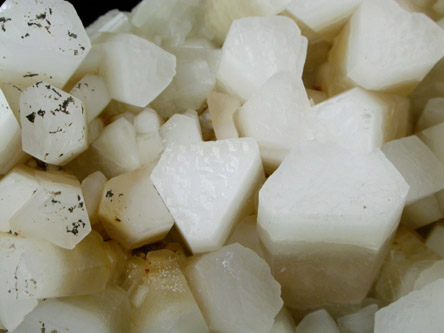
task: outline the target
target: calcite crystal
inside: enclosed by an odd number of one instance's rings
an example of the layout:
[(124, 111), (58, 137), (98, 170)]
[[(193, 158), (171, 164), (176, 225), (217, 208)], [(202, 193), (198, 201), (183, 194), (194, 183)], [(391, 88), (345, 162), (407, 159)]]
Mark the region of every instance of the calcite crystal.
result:
[(266, 249), (266, 256), (276, 278), (283, 288), (283, 298), (287, 306), (297, 311), (304, 311), (317, 308), (360, 303), (367, 294), (384, 258), (392, 236), (398, 225), (408, 190), (408, 185), (379, 149), (369, 153), (355, 152), (333, 145), (314, 142), (304, 142), (296, 145), (275, 173), (269, 177), (259, 193), (258, 224), (259, 236)]
[(426, 105), (417, 122), (416, 127), (416, 131), (420, 131), (438, 124), (444, 122), (444, 98), (440, 97), (436, 97), (438, 98), (433, 98), (429, 99)]
[(247, 214), (248, 201), (265, 179), (257, 144), (251, 138), (244, 139), (232, 139), (184, 145), (171, 145), (167, 147), (151, 176), (153, 183), (174, 219), (177, 227), (191, 251), (197, 253), (212, 251), (222, 247), (235, 224), (243, 214)]
[(50, 0), (26, 0), (20, 1), (6, 0), (0, 8), (0, 15), (2, 19), (0, 23), (0, 81), (28, 86), (38, 81), (43, 80), (61, 89), (88, 53), (91, 47), (89, 39), (73, 6), (68, 1)]
[(193, 259), (188, 263), (185, 269), (185, 274), (192, 290), (207, 322), (212, 330), (224, 332), (267, 332), (272, 328), (273, 320), (283, 305), (280, 295), (280, 286), (272, 276), (268, 265), (252, 251), (238, 244), (233, 244), (224, 247), (214, 252), (208, 253)]
[(234, 122), (233, 118), (234, 114), (241, 105), (241, 103), (239, 99), (230, 95), (217, 92), (210, 92), (207, 97), (208, 108), (215, 134), (216, 138), (219, 140), (238, 137), (238, 131)]
[[(217, 80), (229, 93), (244, 100), (248, 99), (254, 91), (261, 87), (271, 76), (281, 71), (294, 71), (297, 76), (301, 77), (307, 49), (307, 39), (302, 36), (298, 27), (291, 19), (281, 16), (273, 17), (250, 17), (237, 20), (233, 22), (222, 49), (222, 55), (217, 74)], [(255, 54), (254, 58), (246, 56)]]
[(202, 135), (199, 122), (196, 123), (195, 119), (185, 115), (179, 114), (174, 114), (168, 121), (163, 124), (159, 130), (159, 134), (163, 141), (164, 146), (171, 144), (186, 144), (197, 143), (202, 142)]
[(107, 182), (107, 178), (99, 170), (87, 176), (82, 182), (81, 185), (81, 189), (83, 194), (86, 207), (90, 221), (91, 225), (99, 223), (98, 210), (100, 202), (102, 196), (103, 188)]
[(336, 323), (329, 313), (326, 310), (322, 309), (311, 313), (305, 316), (301, 322), (297, 325), (296, 332), (299, 333), (322, 332), (329, 333), (340, 333), (339, 329)]
[(253, 215), (244, 218), (237, 224), (227, 241), (226, 244), (232, 244), (237, 243), (245, 247), (250, 249), (258, 254), (261, 258), (265, 258), (265, 257), (257, 232), (257, 215)]
[(22, 146), (24, 151), (41, 160), (48, 163), (58, 165), (64, 165), (87, 149), (88, 145), (87, 130), (87, 120), (86, 111), (81, 101), (67, 93), (44, 82), (40, 81), (24, 91), (20, 98), (20, 120), (22, 128)]

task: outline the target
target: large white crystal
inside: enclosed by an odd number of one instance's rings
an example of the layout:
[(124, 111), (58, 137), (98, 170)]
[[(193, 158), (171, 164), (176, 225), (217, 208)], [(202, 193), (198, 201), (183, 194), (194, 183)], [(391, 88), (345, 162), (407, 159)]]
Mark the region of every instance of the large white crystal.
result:
[(0, 88), (0, 175), (7, 173), (24, 155), (21, 148), (21, 132), (19, 124), (2, 90)]
[(24, 91), (21, 96), (20, 101), (20, 117), (22, 129), (22, 140), (23, 150), (33, 156), (47, 163), (58, 165), (64, 165), (81, 153), (86, 150), (88, 146), (87, 129), (87, 120), (86, 111), (81, 101), (65, 92), (50, 85), (44, 82), (40, 81)]
[(443, 122), (444, 122), (444, 98), (440, 97), (435, 98), (431, 98), (427, 103), (416, 125), (416, 131), (420, 131)]
[(44, 172), (38, 171), (35, 175), (39, 186), (33, 193), (31, 197), (19, 208), (9, 220), (10, 227), (12, 231), (25, 237), (43, 239), (63, 248), (72, 249), (91, 232), (91, 227), (84, 200), (79, 181), (71, 175), (59, 172)]
[(104, 79), (98, 76), (94, 75), (87, 75), (81, 79), (70, 92), (71, 95), (77, 98), (82, 101), (87, 113), (87, 121), (90, 122), (101, 113), (110, 101), (111, 99)]
[(222, 49), (222, 56), (217, 75), (217, 79), (230, 94), (238, 96), (243, 100), (248, 99), (254, 91), (261, 87), (270, 77), (281, 71), (294, 71), (297, 78), (301, 77), (307, 49), (307, 39), (302, 36), (298, 27), (291, 19), (281, 16), (271, 17), (250, 17), (237, 20), (233, 22)]
[(444, 279), (440, 279), (426, 286), (422, 290), (415, 291), (393, 303), (383, 308), (376, 312), (375, 325), (375, 333), (380, 333), (391, 332), (395, 333), (434, 332), (440, 332), (444, 326), (444, 317), (442, 311), (442, 302), (444, 295)]
[(410, 189), (406, 201), (407, 205), (427, 197), (439, 191), (444, 188), (444, 166), (423, 142), (416, 136), (411, 136), (386, 143), (382, 148), (385, 155), (399, 171), (409, 185)]
[(151, 243), (162, 240), (167, 233), (171, 228), (174, 222), (166, 207), (153, 185), (150, 179), (152, 168), (143, 168), (130, 172), (126, 173), (111, 179), (105, 184), (99, 208), (99, 217), (109, 236), (119, 242), (126, 248), (133, 249)]
[(127, 295), (124, 290), (118, 287), (113, 287), (98, 293), (88, 295), (45, 300), (38, 305), (13, 332), (17, 333), (26, 332), (82, 332), (111, 333), (130, 332), (130, 314), (131, 310)]
[(107, 178), (100, 171), (96, 171), (85, 178), (81, 183), (81, 189), (83, 194), (86, 207), (90, 221), (91, 225), (93, 225), (99, 222), (98, 211), (99, 206), (102, 195), (103, 189), (107, 180)]
[(215, 88), (216, 82), (216, 75), (221, 56), (221, 51), (216, 49), (194, 48), (176, 48), (167, 50), (176, 56), (176, 75), (168, 87), (151, 103), (152, 107), (158, 111), (161, 116), (165, 118), (169, 117), (175, 113), (182, 112), (188, 109), (199, 110), (205, 102), (207, 94)]
[(378, 148), (370, 153), (355, 152), (333, 145), (314, 142), (305, 142), (296, 145), (275, 173), (269, 177), (259, 193), (258, 224), (259, 236), (266, 249), (266, 256), (276, 278), (281, 284), (286, 305), (297, 310), (306, 310), (330, 305), (359, 304), (365, 297), (382, 262), (389, 241), (398, 224), (408, 190), (408, 186), (398, 172)]
[(312, 333), (316, 332), (335, 333), (340, 333), (339, 329), (336, 323), (329, 313), (325, 310), (321, 309), (306, 315), (296, 328), (296, 333)]
[(146, 108), (136, 115), (134, 120), (134, 124), (137, 134), (147, 134), (151, 135), (156, 134), (163, 123), (163, 119), (160, 117), (156, 111), (150, 108)]
[(176, 61), (175, 56), (165, 51), (147, 40), (135, 35), (121, 33), (123, 34), (109, 34), (102, 45), (105, 55), (101, 68), (101, 72), (108, 86), (111, 97), (115, 100), (139, 107), (145, 107), (165, 89), (171, 82), (175, 74)]
[(152, 251), (147, 254), (146, 261), (138, 260), (136, 265), (129, 273), (130, 277), (137, 275), (137, 270), (141, 270), (141, 274), (140, 282), (129, 290), (133, 301), (132, 324), (132, 332), (187, 332), (204, 333), (208, 332), (208, 327), (197, 304), (182, 272), (180, 266), (180, 257), (175, 253), (169, 250), (161, 250), (159, 251)]
[(348, 333), (374, 333), (374, 324), (375, 314), (378, 309), (378, 305), (372, 304), (363, 308), (356, 312), (342, 317), (338, 319), (338, 324), (340, 329)]
[(208, 108), (216, 137), (219, 140), (238, 137), (238, 132), (235, 125), (233, 117), (234, 114), (241, 105), (241, 103), (239, 99), (230, 95), (217, 92), (210, 92), (207, 97)]
[(43, 80), (61, 89), (87, 54), (91, 47), (89, 39), (73, 6), (68, 1), (48, 0), (6, 0), (0, 8), (0, 81), (12, 83), (29, 85), (37, 81)]
[(185, 268), (185, 274), (195, 297), (211, 330), (223, 332), (268, 332), (272, 327), (274, 319), (282, 307), (283, 303), (280, 297), (280, 287), (271, 274), (270, 269), (266, 262), (250, 250), (238, 244), (232, 244), (210, 253), (205, 254), (190, 261)]
[(202, 142), (202, 135), (200, 127), (200, 124), (190, 117), (180, 114), (174, 114), (166, 123), (162, 125), (159, 131), (159, 134), (162, 139), (165, 146), (172, 144), (184, 144), (197, 143)]
[(235, 224), (242, 215), (247, 202), (264, 180), (264, 175), (257, 144), (250, 138), (243, 139), (232, 139), (184, 145), (171, 145), (166, 148), (151, 177), (154, 185), (171, 213), (179, 230), (187, 244), (193, 253), (198, 253), (210, 251), (220, 248), (225, 242)]

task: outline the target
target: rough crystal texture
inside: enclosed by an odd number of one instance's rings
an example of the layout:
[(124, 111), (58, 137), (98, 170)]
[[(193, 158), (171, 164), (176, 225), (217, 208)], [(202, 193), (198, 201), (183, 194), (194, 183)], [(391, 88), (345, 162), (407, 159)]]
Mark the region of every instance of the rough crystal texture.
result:
[(102, 194), (99, 210), (99, 217), (110, 237), (121, 243), (125, 248), (132, 249), (151, 243), (162, 240), (167, 233), (171, 228), (174, 222), (166, 207), (153, 185), (150, 179), (152, 168), (143, 168), (130, 172), (126, 173), (111, 179), (105, 185)]
[(177, 63), (176, 68), (176, 75), (168, 87), (151, 103), (152, 107), (158, 111), (161, 116), (165, 118), (169, 117), (175, 113), (182, 112), (188, 109), (199, 110), (202, 106), (209, 91), (214, 90), (216, 83), (216, 75), (221, 56), (221, 51), (216, 49), (196, 48), (176, 48), (167, 50), (176, 56)]
[(336, 323), (329, 313), (326, 310), (322, 309), (311, 313), (305, 316), (303, 320), (300, 322), (296, 328), (296, 332), (299, 333), (325, 332), (326, 333), (340, 333), (339, 329)]
[(444, 166), (424, 143), (416, 136), (411, 136), (386, 143), (382, 148), (385, 155), (401, 174), (409, 185), (410, 189), (406, 201), (407, 205), (430, 196), (444, 188)]
[(175, 74), (176, 61), (175, 56), (165, 51), (154, 44), (142, 38), (135, 35), (134, 34), (109, 34), (102, 45), (105, 56), (101, 68), (101, 72), (108, 86), (111, 97), (115, 100), (139, 107), (145, 107), (161, 93), (171, 82)]
[(76, 332), (117, 333), (130, 331), (130, 304), (125, 291), (118, 287), (112, 287), (101, 292), (90, 295), (45, 300), (38, 305), (13, 332), (17, 333), (24, 332), (55, 332), (59, 331)]
[(374, 328), (375, 314), (378, 309), (378, 305), (372, 304), (356, 312), (342, 317), (338, 319), (338, 324), (341, 330), (348, 333), (374, 333)]
[(38, 171), (34, 174), (39, 185), (32, 195), (14, 214), (9, 220), (9, 223), (12, 231), (25, 237), (43, 239), (63, 248), (72, 249), (91, 232), (91, 227), (84, 200), (79, 181), (74, 177), (66, 173), (49, 171), (45, 172)]
[(73, 6), (68, 1), (48, 0), (6, 0), (0, 8), (0, 15), (2, 19), (0, 23), (0, 81), (18, 84), (30, 85), (37, 81), (43, 80), (61, 89), (89, 51), (91, 47), (89, 39)]
[(282, 307), (283, 303), (280, 297), (280, 287), (271, 274), (270, 269), (264, 260), (259, 257), (252, 251), (238, 244), (233, 244), (224, 247), (214, 252), (203, 255), (190, 261), (185, 268), (185, 274), (195, 297), (211, 330), (223, 332), (269, 332), (272, 327), (274, 319)]
[(24, 91), (21, 96), (20, 101), (20, 117), (22, 129), (22, 140), (23, 150), (33, 156), (47, 163), (58, 165), (64, 165), (81, 153), (86, 150), (88, 146), (86, 110), (80, 100), (44, 82), (40, 81)]
[(174, 114), (166, 123), (162, 125), (159, 131), (159, 134), (163, 141), (164, 146), (171, 144), (186, 144), (197, 143), (202, 142), (202, 135), (199, 122), (196, 123), (195, 119), (185, 115), (179, 114)]
[(264, 180), (264, 175), (257, 144), (251, 139), (230, 139), (213, 142), (205, 142), (197, 144), (179, 145), (171, 145), (166, 148), (151, 177), (156, 188), (172, 215), (179, 230), (192, 252), (197, 253), (211, 251), (222, 247), (235, 224), (242, 215), (248, 200), (254, 193)]
[(441, 332), (444, 325), (444, 318), (442, 308), (442, 302), (444, 295), (444, 279), (440, 279), (430, 284), (419, 291), (415, 291), (384, 308), (380, 309), (376, 314), (375, 323), (375, 333), (391, 332), (395, 333), (431, 332)]
[(234, 114), (241, 105), (241, 103), (239, 99), (235, 97), (225, 94), (217, 92), (210, 92), (207, 97), (208, 108), (215, 134), (217, 139), (219, 140), (238, 137), (238, 132), (235, 125), (233, 117)]
[(104, 79), (98, 76), (88, 74), (79, 81), (76, 85), (70, 92), (71, 95), (77, 98), (82, 101), (87, 113), (87, 121), (90, 122), (101, 113), (110, 101), (111, 99)]
[(21, 148), (21, 132), (19, 124), (9, 105), (7, 99), (0, 88), (0, 140), (0, 175), (7, 173), (24, 155)]
[(430, 127), (438, 124), (444, 122), (444, 98), (440, 97), (435, 98), (431, 98), (427, 103), (422, 113), (417, 122), (416, 127), (416, 131), (420, 131)]
[(133, 302), (132, 323), (133, 332), (187, 332), (204, 333), (208, 332), (208, 327), (188, 285), (180, 267), (181, 260), (180, 256), (169, 250), (150, 251), (145, 260), (134, 261), (135, 265), (129, 269), (129, 278), (140, 275), (139, 281), (134, 281), (129, 290)]
[(371, 153), (353, 152), (334, 145), (322, 144), (314, 142), (304, 142), (296, 145), (275, 173), (269, 177), (259, 193), (258, 224), (259, 236), (265, 247), (267, 259), (271, 266), (276, 278), (281, 284), (286, 305), (297, 310), (307, 310), (331, 305), (358, 304), (364, 299), (382, 262), (389, 241), (398, 224), (409, 187), (397, 171), (378, 149)]
[(298, 27), (291, 19), (281, 16), (273, 17), (250, 17), (237, 20), (233, 22), (222, 49), (222, 56), (217, 75), (217, 79), (230, 94), (237, 96), (244, 100), (248, 99), (254, 91), (261, 87), (271, 76), (281, 71), (294, 71), (297, 77), (301, 77), (307, 49), (307, 39), (302, 36)]
[(89, 217), (91, 225), (99, 223), (98, 210), (104, 186), (107, 181), (107, 179), (99, 170), (87, 176), (81, 183), (81, 188), (84, 198), (86, 207)]
[(232, 244), (237, 243), (253, 251), (257, 254), (262, 258), (265, 258), (257, 232), (256, 228), (257, 220), (257, 216), (254, 215), (246, 217), (241, 221), (237, 224), (227, 241), (226, 244)]

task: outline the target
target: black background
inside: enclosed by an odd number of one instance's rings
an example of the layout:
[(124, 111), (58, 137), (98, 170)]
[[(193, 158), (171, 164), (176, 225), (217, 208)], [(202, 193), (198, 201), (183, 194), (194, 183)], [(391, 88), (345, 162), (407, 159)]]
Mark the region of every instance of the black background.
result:
[[(117, 1), (97, 0), (88, 0), (84, 1), (80, 0), (73, 0), (69, 1), (75, 8), (85, 27), (94, 21), (95, 19), (104, 14), (109, 10), (116, 8), (123, 11), (131, 11), (132, 8), (140, 2), (140, 0), (122, 0), (118, 2)], [(0, 0), (0, 3), (3, 4), (4, 0)]]

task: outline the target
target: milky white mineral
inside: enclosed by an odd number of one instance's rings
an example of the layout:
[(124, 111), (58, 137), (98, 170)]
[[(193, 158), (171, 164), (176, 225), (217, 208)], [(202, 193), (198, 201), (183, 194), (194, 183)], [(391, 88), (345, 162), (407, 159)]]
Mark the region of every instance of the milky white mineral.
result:
[(239, 19), (233, 22), (222, 49), (222, 55), (216, 78), (223, 88), (232, 95), (240, 97), (244, 101), (248, 99), (254, 91), (261, 87), (270, 77), (281, 71), (295, 72), (296, 78), (301, 77), (307, 50), (307, 39), (303, 37), (297, 25), (289, 18), (282, 16), (274, 16), (270, 17), (250, 17)]
[(420, 290), (412, 292), (406, 296), (376, 312), (375, 325), (375, 333), (391, 332), (395, 333), (400, 332), (404, 333), (425, 332), (441, 332), (444, 325), (444, 320), (442, 304), (442, 300), (444, 296), (444, 279), (440, 279), (432, 283)]
[[(189, 332), (202, 333), (209, 332), (208, 327), (188, 285), (180, 267), (181, 259), (177, 254), (169, 250), (161, 250), (149, 252), (145, 260), (133, 261), (139, 264), (132, 269), (142, 270), (140, 280), (130, 293), (133, 302), (132, 321), (132, 332)], [(135, 275), (138, 273), (130, 270), (128, 275)]]
[(134, 124), (137, 134), (148, 134), (152, 135), (157, 133), (159, 129), (162, 125), (164, 121), (163, 120), (154, 109), (146, 108), (137, 114), (134, 119)]
[(238, 137), (238, 132), (233, 118), (234, 114), (241, 105), (241, 103), (239, 99), (230, 95), (217, 92), (212, 92), (208, 93), (207, 98), (208, 108), (214, 129), (215, 134), (217, 139), (219, 140)]
[(393, 233), (398, 225), (409, 187), (399, 173), (378, 148), (370, 153), (355, 152), (330, 144), (322, 144), (312, 141), (297, 144), (289, 154), (281, 165), (267, 180), (259, 193), (258, 224), (259, 236), (266, 250), (266, 257), (276, 278), (281, 283), (283, 298), (287, 306), (298, 311), (337, 305), (358, 304), (364, 299), (380, 267)]
[(444, 122), (444, 98), (440, 97), (435, 98), (431, 98), (427, 103), (423, 111), (416, 124), (416, 131), (418, 132), (430, 127), (438, 124)]
[(385, 155), (397, 169), (409, 185), (410, 189), (406, 201), (407, 205), (430, 196), (444, 188), (444, 166), (433, 153), (417, 136), (414, 135), (386, 143), (382, 148)]
[(104, 186), (107, 181), (107, 178), (100, 171), (96, 171), (85, 178), (81, 183), (81, 188), (84, 198), (84, 200), (88, 214), (91, 225), (99, 223), (98, 210)]
[(225, 244), (232, 244), (237, 243), (253, 251), (262, 258), (266, 258), (260, 243), (259, 237), (257, 233), (256, 227), (257, 221), (257, 216), (253, 215), (252, 216), (248, 216), (241, 220), (236, 226)]
[(316, 332), (335, 333), (340, 333), (339, 329), (336, 323), (329, 313), (325, 310), (321, 309), (306, 315), (296, 328), (296, 333), (312, 333)]
[(89, 39), (73, 6), (68, 1), (50, 0), (6, 0), (0, 8), (0, 82), (29, 85), (42, 80), (61, 89), (87, 54), (91, 47)]
[(22, 92), (27, 88), (24, 86), (8, 83), (3, 83), (0, 87), (13, 113), (17, 120), (18, 121), (20, 121), (20, 96)]
[(140, 161), (140, 165), (144, 167), (149, 166), (153, 166), (157, 163), (161, 156), (164, 148), (164, 143), (162, 138), (157, 132), (153, 134), (138, 134), (136, 138)]
[(166, 148), (151, 177), (154, 185), (174, 219), (176, 225), (187, 245), (193, 253), (200, 253), (215, 250), (223, 246), (236, 222), (241, 218), (249, 204), (249, 200), (264, 181), (264, 174), (257, 145), (253, 139), (246, 138), (242, 139), (232, 139), (184, 145), (171, 145)]
[(143, 168), (123, 174), (109, 180), (104, 186), (99, 208), (99, 217), (107, 232), (111, 238), (116, 240), (126, 248), (131, 249), (155, 242), (163, 239), (173, 225), (174, 221), (152, 183), (150, 179), (152, 168)]
[(293, 318), (290, 312), (283, 306), (280, 311), (276, 316), (272, 327), (269, 333), (294, 333), (295, 331), (295, 323)]
[(111, 97), (115, 100), (139, 107), (145, 107), (165, 89), (171, 82), (175, 74), (176, 61), (175, 56), (165, 51), (147, 40), (132, 34), (122, 33), (120, 34), (109, 34), (102, 45), (105, 56), (101, 65), (101, 73), (107, 84)]
[(105, 126), (103, 120), (100, 118), (94, 118), (88, 125), (88, 144), (91, 145), (100, 135), (102, 133)]
[(185, 269), (185, 274), (195, 297), (211, 330), (222, 332), (269, 332), (272, 327), (274, 319), (282, 307), (283, 303), (280, 297), (280, 287), (271, 274), (270, 269), (266, 262), (250, 250), (238, 244), (232, 244), (224, 247), (214, 252), (208, 253), (190, 260)]
[(58, 165), (64, 165), (84, 151), (88, 148), (88, 139), (87, 120), (86, 111), (81, 101), (67, 93), (44, 82), (40, 81), (24, 91), (20, 98), (20, 118), (22, 129), (22, 146), (24, 151), (33, 156), (47, 163)]
[(101, 113), (110, 101), (111, 99), (104, 79), (98, 76), (94, 75), (87, 75), (81, 79), (70, 92), (71, 95), (77, 98), (82, 101), (87, 113), (87, 121), (90, 122)]
[(373, 333), (374, 329), (375, 314), (378, 309), (378, 305), (372, 304), (363, 308), (356, 312), (342, 317), (338, 319), (338, 324), (341, 330), (347, 333)]
[(196, 122), (193, 118), (180, 114), (174, 114), (168, 121), (163, 124), (159, 130), (159, 134), (163, 141), (164, 146), (171, 144), (182, 144), (197, 143), (202, 142), (202, 135), (199, 123), (196, 124)]
[(99, 17), (92, 23), (87, 27), (86, 26), (86, 31), (91, 41), (95, 41), (96, 39), (100, 38), (103, 32), (120, 33), (127, 33), (131, 32), (132, 28), (129, 18), (129, 13), (120, 11), (116, 9), (113, 9)]
[(54, 332), (58, 331), (79, 332), (114, 333), (126, 332), (130, 332), (130, 314), (131, 310), (127, 295), (124, 290), (118, 287), (113, 287), (91, 295), (68, 297), (52, 299), (48, 299), (39, 303), (38, 305), (13, 332), (17, 333), (26, 332)]

